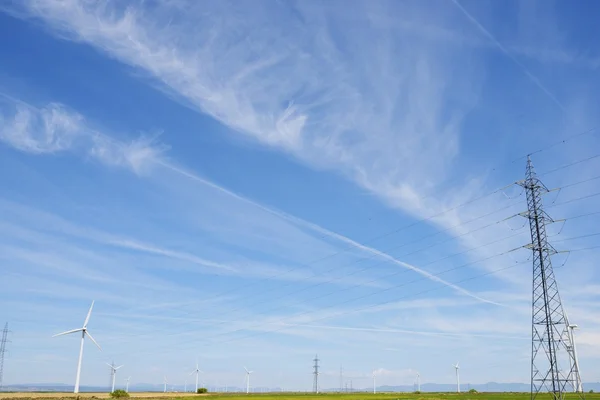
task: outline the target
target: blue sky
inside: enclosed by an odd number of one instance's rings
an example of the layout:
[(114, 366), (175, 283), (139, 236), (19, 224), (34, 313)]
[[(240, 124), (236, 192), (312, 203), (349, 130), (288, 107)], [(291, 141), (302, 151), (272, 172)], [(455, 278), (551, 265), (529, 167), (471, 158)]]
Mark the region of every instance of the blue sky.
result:
[[(378, 384), (413, 384), (419, 371), (423, 382), (453, 382), (453, 363), (460, 360), (463, 383), (529, 381), (531, 268), (527, 250), (510, 251), (528, 242), (526, 222), (514, 216), (527, 206), (521, 189), (510, 184), (524, 177), (525, 154), (539, 150), (532, 158), (547, 187), (564, 189), (546, 196), (549, 214), (568, 221), (549, 228), (556, 249), (584, 249), (597, 244), (597, 211), (600, 140), (596, 131), (600, 59), (596, 2), (383, 1), (379, 2), (250, 2), (27, 0), (0, 4), (0, 240), (2, 321), (9, 321), (12, 332), (4, 382), (73, 382), (78, 348), (76, 337), (51, 338), (52, 334), (80, 326), (92, 300), (97, 302), (88, 327), (104, 351), (85, 345), (82, 385), (108, 383), (107, 361), (123, 364), (122, 377), (131, 376), (132, 382), (182, 383), (198, 359), (209, 384), (243, 385), (243, 365), (254, 370), (252, 385), (310, 389), (311, 360), (317, 352), (322, 360), (321, 386), (337, 388), (340, 364), (357, 386), (368, 386), (370, 370), (378, 369)], [(577, 337), (583, 381), (600, 381), (599, 276), (595, 267), (597, 249), (558, 254), (554, 262), (563, 300), (571, 319), (582, 327)]]

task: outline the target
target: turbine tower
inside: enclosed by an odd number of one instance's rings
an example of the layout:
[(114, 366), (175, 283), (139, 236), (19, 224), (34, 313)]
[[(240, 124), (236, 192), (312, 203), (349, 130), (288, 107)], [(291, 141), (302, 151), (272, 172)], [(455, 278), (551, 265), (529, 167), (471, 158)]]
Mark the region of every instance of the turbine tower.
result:
[(81, 337), (80, 350), (76, 378), (74, 389), (74, 393), (78, 393), (79, 391), (80, 378), (81, 372), (82, 360), (84, 344), (84, 340), (86, 336), (101, 350), (101, 349), (97, 342), (93, 338), (89, 332), (88, 333), (87, 327), (94, 304), (94, 300), (92, 303), (82, 328), (75, 329), (57, 334), (52, 337), (55, 337), (65, 335), (78, 332), (81, 332)]
[(420, 373), (417, 373), (417, 391), (419, 392), (421, 391), (420, 380)]
[(319, 370), (319, 362), (318, 355), (316, 355), (314, 360), (313, 371), (314, 378), (313, 385), (313, 392), (317, 394), (319, 393), (319, 386), (318, 382)]
[[(525, 189), (528, 206), (528, 210), (520, 215), (528, 219), (529, 223), (532, 242), (525, 247), (533, 252), (532, 326), (531, 385), (531, 400), (535, 399), (538, 394), (543, 391), (549, 392), (553, 400), (563, 400), (567, 385), (575, 385), (579, 375), (577, 362), (568, 320), (562, 304), (550, 257), (558, 252), (547, 242), (546, 224), (555, 222), (543, 209), (542, 195), (548, 192), (547, 188), (537, 177), (530, 157), (528, 157), (526, 171), (526, 178), (518, 184)], [(569, 365), (570, 367), (566, 374), (561, 370), (560, 365)]]
[(168, 381), (166, 376), (164, 376), (164, 393), (168, 392), (167, 391), (167, 385)]
[(196, 392), (198, 391), (199, 373), (203, 373), (201, 372), (203, 371), (199, 370), (199, 366), (198, 362), (197, 362), (195, 370), (194, 370), (188, 375), (190, 376), (194, 374), (195, 372), (196, 376), (195, 385)]
[(3, 378), (4, 358), (6, 350), (6, 344), (9, 342), (8, 337), (9, 330), (8, 329), (8, 323), (6, 323), (4, 328), (2, 331), (2, 336), (0, 342), (0, 390), (2, 390), (3, 386)]
[(128, 377), (126, 380), (126, 391), (128, 394), (129, 390), (129, 386), (130, 378), (132, 377)]
[(115, 384), (116, 374), (117, 370), (123, 367), (123, 365), (116, 367), (114, 366), (114, 362), (111, 364), (106, 363), (109, 366), (111, 370), (112, 386), (111, 393), (113, 393), (115, 389)]
[(457, 388), (457, 393), (460, 393), (460, 388), (459, 371), (459, 364), (458, 361), (456, 365), (454, 365), (454, 366), (456, 374)]
[(253, 371), (249, 371), (245, 366), (244, 369), (246, 372), (246, 393), (248, 394), (250, 390), (250, 376)]

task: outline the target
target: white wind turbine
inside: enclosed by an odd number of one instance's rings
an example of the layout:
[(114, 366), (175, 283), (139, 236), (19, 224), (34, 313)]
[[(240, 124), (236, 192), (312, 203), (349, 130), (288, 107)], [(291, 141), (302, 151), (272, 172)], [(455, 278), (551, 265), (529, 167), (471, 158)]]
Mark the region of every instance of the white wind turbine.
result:
[(167, 382), (168, 384), (167, 378), (168, 377), (164, 376), (164, 393), (168, 392), (167, 391)]
[(457, 393), (460, 393), (460, 388), (459, 371), (459, 364), (458, 361), (456, 365), (454, 365), (454, 366), (456, 374), (457, 386)]
[(128, 377), (126, 380), (126, 392), (128, 392), (129, 385), (130, 379), (132, 377)]
[(65, 335), (78, 332), (81, 332), (81, 339), (80, 350), (77, 369), (76, 380), (74, 388), (74, 393), (78, 393), (79, 391), (80, 380), (82, 361), (84, 342), (86, 334), (92, 342), (101, 350), (101, 348), (91, 335), (87, 330), (87, 326), (94, 304), (93, 300), (82, 328), (75, 329), (60, 333), (52, 336), (55, 337)]
[[(578, 329), (578, 325), (569, 323), (568, 328), (570, 336), (572, 348), (573, 350), (574, 366), (577, 372), (577, 376), (575, 378), (575, 383), (574, 387), (576, 393), (583, 393), (583, 389), (580, 375), (579, 370), (579, 365), (574, 335), (574, 330)], [(573, 366), (570, 367), (573, 369)]]
[(372, 371), (373, 385), (373, 393), (376, 394), (376, 370), (374, 370)]
[(417, 391), (419, 392), (421, 391), (420, 380), (420, 373), (417, 373)]
[(112, 388), (111, 393), (114, 392), (115, 388), (116, 371), (121, 368), (123, 367), (123, 365), (116, 367), (114, 366), (114, 362), (111, 364), (105, 363), (111, 368), (112, 384)]
[(195, 370), (190, 373), (189, 376), (193, 375), (195, 372), (196, 376), (195, 386), (196, 388), (196, 393), (198, 390), (198, 385), (199, 373), (203, 373), (201, 372), (203, 371), (199, 370), (198, 362), (197, 362)]
[(246, 392), (248, 395), (250, 388), (250, 374), (254, 372), (253, 371), (249, 371), (245, 366), (244, 369), (246, 372)]

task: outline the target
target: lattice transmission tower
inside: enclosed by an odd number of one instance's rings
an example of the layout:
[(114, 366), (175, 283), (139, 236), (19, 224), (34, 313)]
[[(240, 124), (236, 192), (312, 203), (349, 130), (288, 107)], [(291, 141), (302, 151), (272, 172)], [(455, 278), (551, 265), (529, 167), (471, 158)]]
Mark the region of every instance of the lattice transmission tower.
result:
[(313, 385), (313, 392), (315, 393), (319, 393), (319, 385), (318, 381), (319, 371), (319, 360), (317, 355), (316, 355), (314, 360), (313, 371), (314, 378)]
[[(546, 225), (555, 221), (543, 210), (542, 194), (549, 192), (545, 185), (538, 179), (530, 158), (528, 156), (525, 180), (518, 183), (525, 189), (528, 206), (528, 211), (522, 214), (529, 222), (532, 242), (526, 247), (532, 250), (533, 258), (532, 337), (531, 372), (531, 400), (533, 400), (541, 393), (548, 392), (552, 400), (563, 400), (568, 387), (577, 388), (580, 381), (578, 366), (568, 319), (563, 308), (550, 257), (558, 252), (547, 241)], [(579, 392), (579, 397), (583, 399), (583, 394)]]
[(8, 337), (9, 330), (8, 329), (8, 323), (6, 323), (3, 330), (2, 331), (2, 335), (0, 343), (0, 390), (4, 389), (3, 388), (3, 378), (4, 360), (6, 349), (6, 344), (9, 342)]

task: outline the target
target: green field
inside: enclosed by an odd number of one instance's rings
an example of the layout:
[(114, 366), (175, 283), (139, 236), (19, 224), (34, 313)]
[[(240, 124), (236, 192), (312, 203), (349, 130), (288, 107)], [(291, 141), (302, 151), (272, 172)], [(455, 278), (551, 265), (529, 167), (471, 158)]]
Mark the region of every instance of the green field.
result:
[[(251, 398), (251, 400), (489, 400), (530, 400), (530, 393), (423, 393), (419, 394), (413, 393), (383, 393), (379, 394), (365, 393), (354, 393), (350, 394), (328, 393), (321, 394), (303, 393), (296, 394), (290, 393), (250, 394), (234, 394), (230, 393), (199, 395), (170, 393), (165, 396), (161, 393), (131, 393), (131, 397), (139, 399), (190, 400), (195, 397), (199, 399), (205, 397), (221, 400), (241, 400), (241, 398)], [(109, 398), (107, 393), (82, 393), (78, 396), (71, 393), (0, 393), (0, 398), (4, 400), (12, 399), (17, 400), (37, 399), (42, 400), (53, 400), (80, 399), (84, 400)], [(585, 400), (600, 400), (600, 393), (586, 394)], [(547, 394), (540, 394), (535, 399), (542, 400), (550, 400), (551, 396)], [(580, 397), (569, 392), (564, 398), (574, 400)]]

